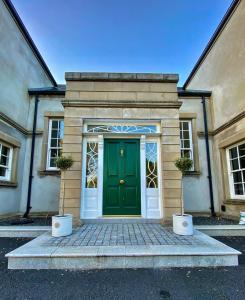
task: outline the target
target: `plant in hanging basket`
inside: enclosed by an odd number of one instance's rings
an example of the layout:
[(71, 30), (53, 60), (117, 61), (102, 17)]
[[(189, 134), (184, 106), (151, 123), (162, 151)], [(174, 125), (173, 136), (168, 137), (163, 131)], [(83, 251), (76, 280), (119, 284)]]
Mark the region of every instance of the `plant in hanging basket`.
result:
[(58, 168), (63, 171), (65, 171), (70, 168), (71, 168), (74, 162), (72, 158), (73, 157), (67, 156), (69, 157), (61, 156), (56, 158), (55, 163), (57, 167)]

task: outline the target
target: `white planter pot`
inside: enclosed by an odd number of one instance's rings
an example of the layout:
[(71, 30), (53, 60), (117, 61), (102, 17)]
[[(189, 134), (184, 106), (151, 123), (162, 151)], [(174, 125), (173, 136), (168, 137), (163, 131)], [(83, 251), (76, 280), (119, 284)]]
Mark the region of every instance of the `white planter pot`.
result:
[(183, 216), (181, 215), (174, 214), (173, 217), (173, 232), (179, 235), (193, 235), (193, 224), (192, 217), (193, 216), (184, 214)]
[(52, 217), (52, 236), (55, 237), (60, 237), (67, 236), (71, 234), (72, 234), (72, 215), (70, 214), (66, 214), (64, 215), (57, 215)]
[(240, 218), (239, 225), (245, 225), (245, 212), (240, 212)]

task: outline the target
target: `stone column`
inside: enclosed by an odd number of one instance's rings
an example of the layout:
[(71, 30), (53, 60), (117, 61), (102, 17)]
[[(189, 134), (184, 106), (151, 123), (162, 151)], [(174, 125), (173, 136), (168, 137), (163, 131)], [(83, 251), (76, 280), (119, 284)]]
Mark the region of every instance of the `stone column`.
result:
[[(63, 151), (63, 155), (72, 157), (74, 161), (73, 166), (68, 171), (62, 172), (61, 177), (61, 183), (60, 200), (62, 199), (63, 193), (64, 182), (65, 180), (64, 203), (64, 213), (69, 213), (73, 214), (75, 226), (80, 224), (80, 216), (81, 194), (81, 186), (82, 164), (82, 141), (83, 119), (75, 113), (74, 108), (65, 107), (64, 114), (64, 128)], [(61, 200), (59, 210), (62, 214), (62, 202)]]
[(180, 157), (180, 142), (179, 119), (179, 112), (180, 111), (176, 110), (172, 117), (161, 120), (161, 128), (162, 132), (161, 141), (162, 153), (161, 151), (163, 182), (162, 186), (163, 204), (163, 211), (164, 221), (172, 221), (172, 214), (176, 213), (180, 213), (181, 209), (181, 172), (176, 168), (174, 163), (176, 159)]

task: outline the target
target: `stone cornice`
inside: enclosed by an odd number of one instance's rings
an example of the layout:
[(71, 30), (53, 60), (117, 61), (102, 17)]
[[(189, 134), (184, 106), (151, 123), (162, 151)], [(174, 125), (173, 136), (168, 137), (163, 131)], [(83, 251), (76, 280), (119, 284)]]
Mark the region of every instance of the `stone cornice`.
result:
[(224, 130), (228, 128), (245, 117), (245, 111), (242, 112), (230, 120), (219, 127), (213, 131), (213, 134), (216, 135)]
[(179, 109), (181, 107), (182, 103), (183, 102), (177, 101), (162, 102), (152, 101), (131, 101), (127, 100), (115, 101), (109, 101), (101, 100), (103, 101), (91, 100), (64, 100), (61, 102), (64, 107), (98, 107), (119, 108), (175, 108)]
[[(26, 135), (31, 135), (32, 133), (32, 131), (25, 128), (21, 125), (19, 124), (15, 121), (6, 115), (4, 113), (0, 112), (0, 120), (4, 121), (6, 123), (12, 127), (13, 127), (23, 134)], [(39, 130), (35, 133), (38, 135), (42, 134), (43, 132), (40, 130)]]
[(96, 72), (66, 72), (65, 75), (65, 79), (68, 81), (98, 81), (121, 82), (152, 82), (173, 83), (177, 83), (179, 79), (179, 78), (178, 74), (174, 74), (154, 73), (118, 73)]

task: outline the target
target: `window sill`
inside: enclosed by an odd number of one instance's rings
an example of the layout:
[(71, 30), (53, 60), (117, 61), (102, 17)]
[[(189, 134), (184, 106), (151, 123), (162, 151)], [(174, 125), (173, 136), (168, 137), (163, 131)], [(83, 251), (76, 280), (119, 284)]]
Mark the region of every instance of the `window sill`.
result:
[(245, 205), (245, 199), (228, 199), (222, 203), (226, 204), (239, 205)]
[(58, 170), (39, 170), (39, 172), (38, 172), (40, 176), (58, 176), (59, 178), (60, 174), (60, 171)]
[(184, 173), (184, 176), (197, 176), (201, 175), (201, 172), (199, 171), (188, 171)]
[(15, 182), (8, 181), (0, 180), (0, 186), (5, 187), (11, 187), (16, 188), (17, 187), (17, 183)]

